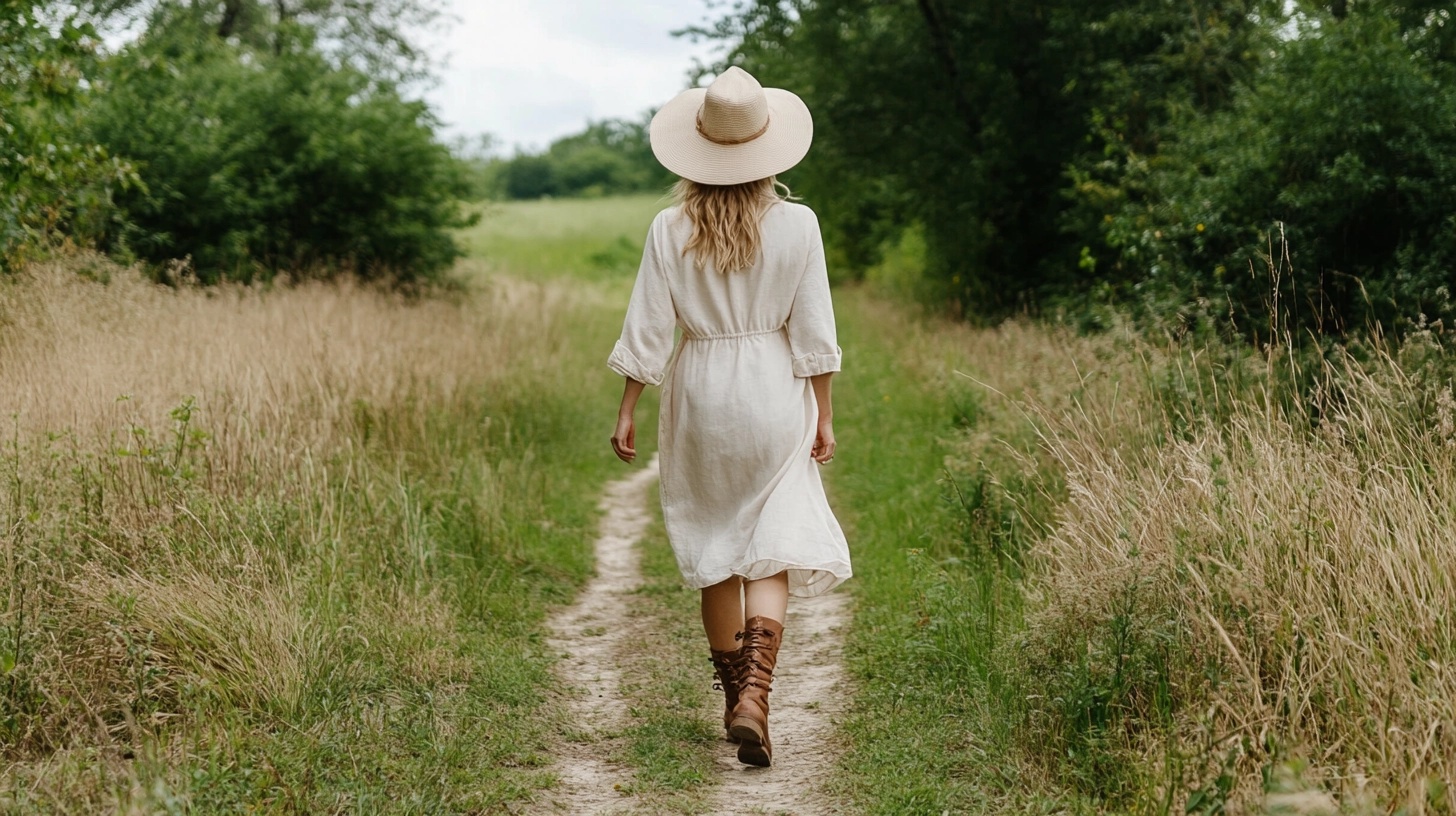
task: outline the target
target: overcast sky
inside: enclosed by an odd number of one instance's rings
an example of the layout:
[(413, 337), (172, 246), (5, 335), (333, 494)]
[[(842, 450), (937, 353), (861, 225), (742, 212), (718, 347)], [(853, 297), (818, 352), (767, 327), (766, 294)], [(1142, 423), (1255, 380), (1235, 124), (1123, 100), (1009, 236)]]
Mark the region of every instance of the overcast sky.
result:
[(447, 31), (432, 39), (449, 58), (438, 85), (425, 94), (446, 124), (446, 137), (493, 134), (506, 152), (516, 147), (541, 148), (557, 137), (580, 131), (591, 120), (634, 116), (662, 104), (685, 87), (694, 56), (709, 58), (712, 48), (670, 36), (670, 31), (704, 21), (707, 11), (704, 0), (452, 0), (454, 20)]

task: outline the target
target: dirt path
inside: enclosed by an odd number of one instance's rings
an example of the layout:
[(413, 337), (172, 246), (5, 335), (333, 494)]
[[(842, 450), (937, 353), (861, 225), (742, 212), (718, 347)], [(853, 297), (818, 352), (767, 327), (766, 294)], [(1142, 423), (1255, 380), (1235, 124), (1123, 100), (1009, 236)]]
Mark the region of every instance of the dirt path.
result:
[(556, 668), (563, 685), (576, 693), (569, 703), (572, 720), (580, 732), (577, 739), (563, 744), (555, 766), (562, 783), (551, 804), (561, 813), (596, 814), (632, 812), (615, 786), (631, 782), (632, 770), (604, 758), (611, 753), (604, 744), (626, 725), (627, 706), (621, 695), (618, 655), (634, 631), (620, 625), (632, 593), (641, 582), (636, 544), (651, 521), (647, 506), (648, 489), (659, 473), (655, 456), (647, 467), (606, 486), (600, 508), (604, 511), (600, 535), (594, 545), (597, 573), (574, 604), (552, 617), (550, 648), (564, 656)]
[[(600, 506), (604, 513), (596, 546), (597, 574), (572, 606), (560, 612), (550, 621), (550, 647), (563, 657), (556, 670), (564, 686), (573, 690), (569, 711), (578, 732), (560, 747), (555, 768), (563, 784), (550, 796), (548, 812), (579, 814), (618, 814), (652, 812), (656, 809), (621, 792), (633, 782), (633, 768), (610, 760), (619, 733), (626, 727), (628, 706), (621, 693), (621, 658), (633, 631), (618, 624), (632, 602), (631, 594), (641, 583), (637, 543), (650, 522), (646, 494), (658, 471), (655, 457), (648, 467), (607, 486)], [(833, 725), (847, 701), (846, 680), (841, 661), (843, 627), (848, 618), (847, 595), (836, 593), (813, 599), (791, 601), (782, 653), (775, 675), (771, 722), (775, 764), (771, 769), (751, 768), (736, 761), (736, 747), (724, 741), (714, 747), (720, 784), (708, 794), (707, 814), (831, 814), (841, 812), (819, 791), (838, 757)], [(702, 714), (716, 721), (717, 707)]]
[(841, 591), (811, 599), (792, 599), (771, 695), (770, 733), (774, 750), (774, 766), (763, 770), (740, 764), (732, 747), (726, 743), (717, 763), (722, 783), (713, 797), (712, 814), (764, 813), (801, 815), (842, 813), (820, 789), (832, 771), (840, 749), (834, 738), (834, 725), (848, 701), (847, 679), (842, 666), (843, 628), (848, 619), (848, 596)]

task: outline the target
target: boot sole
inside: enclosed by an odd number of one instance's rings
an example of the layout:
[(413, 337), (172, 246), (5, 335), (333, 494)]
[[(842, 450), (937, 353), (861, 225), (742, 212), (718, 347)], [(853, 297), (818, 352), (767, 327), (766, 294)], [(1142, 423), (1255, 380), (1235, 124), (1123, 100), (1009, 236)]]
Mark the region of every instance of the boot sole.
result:
[(742, 763), (759, 767), (769, 767), (771, 763), (771, 754), (763, 744), (765, 734), (755, 721), (747, 718), (739, 718), (734, 720), (729, 730), (730, 739), (735, 739), (739, 742), (738, 759)]

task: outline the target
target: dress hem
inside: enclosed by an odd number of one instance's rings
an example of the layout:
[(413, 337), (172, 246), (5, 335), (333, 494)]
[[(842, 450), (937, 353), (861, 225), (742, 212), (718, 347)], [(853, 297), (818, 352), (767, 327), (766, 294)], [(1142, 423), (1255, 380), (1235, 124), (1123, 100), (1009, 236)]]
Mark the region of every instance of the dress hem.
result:
[[(781, 572), (790, 572), (789, 594), (794, 597), (804, 598), (817, 596), (833, 590), (853, 575), (850, 564), (844, 561), (835, 561), (817, 565), (804, 565), (772, 560), (759, 560), (743, 570), (736, 570), (712, 579), (696, 581), (684, 577), (684, 583), (690, 588), (700, 590), (717, 584), (736, 576), (749, 580), (757, 580), (773, 576)], [(808, 573), (810, 577), (807, 581), (796, 581), (794, 573)]]

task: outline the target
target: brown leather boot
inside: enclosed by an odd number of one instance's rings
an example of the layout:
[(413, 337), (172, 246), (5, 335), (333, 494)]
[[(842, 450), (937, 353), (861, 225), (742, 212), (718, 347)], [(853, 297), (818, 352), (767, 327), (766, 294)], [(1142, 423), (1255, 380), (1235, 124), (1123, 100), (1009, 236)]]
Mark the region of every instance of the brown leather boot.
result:
[[(732, 650), (716, 650), (710, 649), (715, 679), (714, 688), (723, 691), (725, 695), (725, 704), (723, 718), (725, 732), (729, 731), (733, 711), (739, 700), (740, 679), (742, 652), (741, 648)], [(729, 732), (727, 739), (731, 742), (738, 742)]]
[(757, 615), (747, 621), (743, 638), (740, 679), (739, 698), (729, 725), (730, 735), (739, 739), (738, 759), (743, 763), (763, 767), (770, 766), (772, 750), (768, 726), (769, 704), (768, 700), (783, 629), (782, 623)]

